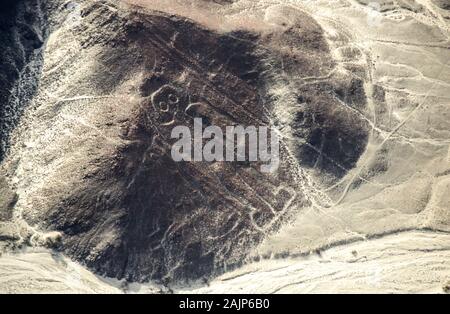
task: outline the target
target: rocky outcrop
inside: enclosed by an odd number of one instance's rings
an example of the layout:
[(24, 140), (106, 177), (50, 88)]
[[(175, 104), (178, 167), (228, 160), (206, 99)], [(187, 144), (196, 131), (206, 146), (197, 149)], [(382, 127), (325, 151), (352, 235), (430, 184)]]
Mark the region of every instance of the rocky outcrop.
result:
[(13, 1), (7, 0), (2, 2), (0, 9), (0, 40), (4, 48), (0, 53), (0, 133), (0, 160), (3, 158), (9, 145), (9, 139), (10, 133), (14, 128), (18, 122), (23, 111), (33, 96), (36, 90), (42, 64), (42, 49), (46, 35), (46, 21), (42, 11), (42, 5), (40, 0), (24, 1)]

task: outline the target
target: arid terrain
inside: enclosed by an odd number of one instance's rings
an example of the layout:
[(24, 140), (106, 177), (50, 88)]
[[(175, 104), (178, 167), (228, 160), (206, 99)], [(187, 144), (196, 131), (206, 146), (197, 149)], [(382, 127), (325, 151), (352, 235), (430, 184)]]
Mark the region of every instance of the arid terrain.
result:
[[(2, 3), (0, 37), (6, 48), (0, 55), (0, 292), (195, 293), (441, 293), (450, 291), (450, 4), (449, 0), (214, 0), (77, 0), (34, 0)], [(172, 127), (179, 125), (192, 126), (194, 117), (201, 117), (211, 125), (263, 125), (280, 135), (280, 166), (275, 173), (261, 173), (258, 162), (175, 162), (170, 155)]]

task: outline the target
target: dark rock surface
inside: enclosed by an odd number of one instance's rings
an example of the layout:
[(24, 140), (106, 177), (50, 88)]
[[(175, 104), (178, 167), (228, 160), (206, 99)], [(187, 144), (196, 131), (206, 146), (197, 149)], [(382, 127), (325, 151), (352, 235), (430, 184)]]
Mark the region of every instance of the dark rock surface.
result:
[(0, 41), (2, 44), (2, 48), (0, 52), (0, 160), (2, 160), (9, 146), (9, 139), (10, 133), (17, 124), (23, 111), (32, 98), (36, 90), (42, 65), (42, 49), (46, 35), (46, 21), (43, 11), (43, 6), (40, 0), (18, 0), (20, 1), (7, 0), (0, 3)]
[(448, 0), (433, 0), (434, 3), (439, 7), (446, 10), (450, 10), (450, 1)]
[[(220, 273), (231, 266), (240, 265), (252, 249), (297, 211), (311, 205), (311, 194), (318, 193), (314, 183), (304, 169), (312, 169), (336, 181), (355, 165), (367, 142), (367, 124), (353, 112), (365, 111), (366, 103), (362, 80), (353, 75), (328, 75), (335, 66), (321, 28), (312, 18), (298, 10), (283, 9), (290, 19), (269, 31), (236, 30), (224, 33), (209, 29), (183, 17), (153, 11), (127, 10), (108, 1), (85, 1), (80, 12), (80, 23), (65, 27), (50, 44), (48, 51), (56, 60), (64, 56), (63, 61), (50, 66), (42, 77), (32, 135), (36, 141), (22, 163), (29, 159), (38, 165), (36, 178), (29, 174), (19, 182), (24, 220), (43, 230), (55, 230), (63, 233), (62, 248), (65, 253), (103, 275), (132, 281), (197, 279)], [(282, 127), (279, 110), (293, 112), (286, 124), (292, 130), (281, 143), (281, 168), (274, 174), (261, 173), (259, 162), (174, 163), (170, 155), (172, 128), (177, 125), (193, 126), (193, 117), (199, 116), (209, 123), (223, 127), (235, 124)], [(296, 79), (288, 93), (295, 103), (281, 102), (271, 85)], [(88, 110), (75, 100), (81, 97), (89, 102)], [(60, 93), (59, 100), (45, 98), (54, 93)], [(78, 47), (69, 52), (60, 50), (71, 46)], [(83, 66), (93, 60), (92, 65), (83, 71)], [(71, 118), (77, 123), (67, 125)], [(41, 138), (52, 138), (50, 143)]]

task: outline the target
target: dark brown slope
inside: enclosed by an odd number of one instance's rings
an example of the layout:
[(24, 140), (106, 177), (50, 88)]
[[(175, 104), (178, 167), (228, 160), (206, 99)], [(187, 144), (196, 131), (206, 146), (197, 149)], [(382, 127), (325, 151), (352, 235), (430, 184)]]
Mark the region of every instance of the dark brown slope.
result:
[[(274, 177), (259, 173), (259, 164), (235, 163), (175, 163), (170, 157), (170, 132), (175, 125), (192, 125), (192, 117), (201, 116), (205, 121), (223, 126), (236, 124), (253, 125), (266, 125), (268, 121), (264, 114), (264, 105), (257, 90), (259, 66), (255, 50), (256, 35), (239, 33), (223, 36), (204, 29), (184, 19), (156, 14), (148, 15), (134, 14), (126, 21), (117, 21), (115, 16), (110, 16), (110, 22), (119, 27), (119, 36), (103, 45), (110, 61), (109, 67), (117, 76), (111, 79), (101, 73), (95, 73), (97, 85), (106, 91), (114, 89), (114, 85), (120, 83), (122, 70), (130, 73), (137, 64), (146, 68), (149, 74), (143, 81), (139, 92), (142, 99), (123, 127), (123, 136), (130, 144), (119, 148), (112, 156), (105, 156), (97, 172), (86, 176), (85, 182), (56, 204), (45, 219), (50, 226), (65, 233), (64, 249), (72, 256), (105, 275), (133, 280), (196, 278), (209, 275), (224, 267), (225, 263), (234, 264), (240, 262), (248, 250), (261, 240), (265, 232), (274, 229), (292, 206), (301, 206), (305, 201), (304, 196), (295, 192), (294, 181), (286, 166)], [(108, 236), (108, 232), (118, 235), (114, 243), (95, 253), (93, 249)], [(108, 13), (99, 8), (93, 8), (85, 13), (85, 19), (106, 17)], [(84, 44), (85, 50), (105, 39), (100, 32), (97, 38), (90, 37)], [(201, 102), (205, 109), (198, 112), (186, 112), (187, 105)], [(161, 102), (170, 104), (169, 113), (156, 110)], [(187, 72), (183, 82), (177, 82), (182, 72)], [(164, 126), (173, 119), (175, 124)], [(178, 39), (170, 43), (176, 33)], [(92, 20), (88, 27), (97, 22)]]

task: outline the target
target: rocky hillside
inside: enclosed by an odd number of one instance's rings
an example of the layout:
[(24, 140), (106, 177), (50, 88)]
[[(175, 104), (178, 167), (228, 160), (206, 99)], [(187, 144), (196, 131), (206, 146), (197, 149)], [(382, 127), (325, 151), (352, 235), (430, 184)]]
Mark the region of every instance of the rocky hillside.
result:
[[(450, 228), (448, 189), (450, 160), (448, 154), (449, 59), (449, 21), (446, 6), (429, 1), (337, 1), (337, 6), (326, 1), (300, 2), (171, 0), (76, 1), (38, 0), (8, 3), (0, 34), (8, 48), (1, 52), (1, 88), (0, 127), (4, 160), (0, 167), (0, 239), (4, 252), (20, 247), (50, 247), (100, 275), (133, 282), (179, 283), (191, 278), (207, 280), (252, 262), (317, 255), (327, 248), (365, 240), (378, 248), (391, 245), (410, 248), (408, 241), (425, 232), (431, 239), (420, 244), (441, 247)], [(171, 130), (178, 125), (192, 126), (195, 117), (201, 117), (208, 126), (248, 125), (267, 126), (281, 136), (281, 163), (276, 173), (260, 172), (261, 162), (174, 162), (171, 156)], [(440, 254), (424, 257), (432, 270), (446, 261)], [(398, 242), (372, 240), (405, 233)], [(432, 283), (446, 276), (449, 267), (443, 269)], [(397, 265), (384, 256), (388, 268)], [(399, 250), (389, 251), (389, 255), (404, 254)]]

